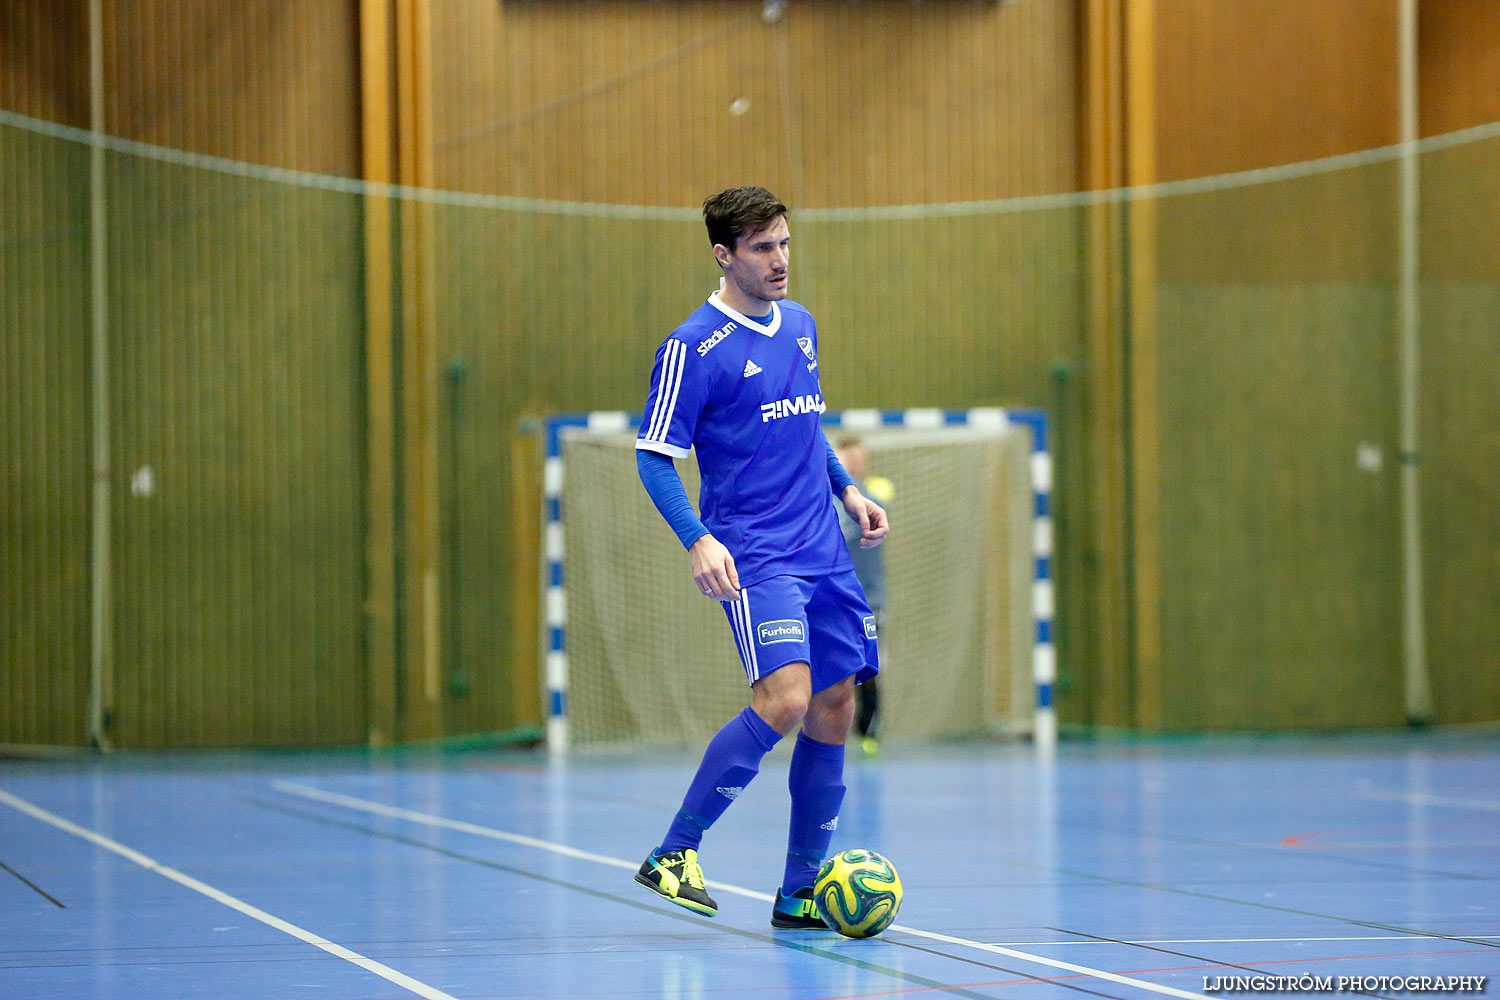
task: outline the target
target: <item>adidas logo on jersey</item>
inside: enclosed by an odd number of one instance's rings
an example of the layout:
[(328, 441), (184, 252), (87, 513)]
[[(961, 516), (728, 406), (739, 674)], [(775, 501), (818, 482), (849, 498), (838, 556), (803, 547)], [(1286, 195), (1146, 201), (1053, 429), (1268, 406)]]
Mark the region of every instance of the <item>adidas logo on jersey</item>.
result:
[(763, 369), (759, 366), (755, 364), (753, 360), (747, 360), (743, 373), (743, 377), (747, 378), (753, 375), (761, 373)]

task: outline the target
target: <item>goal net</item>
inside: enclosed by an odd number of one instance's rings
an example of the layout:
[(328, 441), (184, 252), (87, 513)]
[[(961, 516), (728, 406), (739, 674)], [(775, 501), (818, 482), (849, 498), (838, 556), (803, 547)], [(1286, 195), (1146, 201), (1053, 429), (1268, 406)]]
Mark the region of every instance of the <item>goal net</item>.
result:
[[(1032, 429), (996, 420), (986, 427), (958, 426), (913, 430), (880, 428), (857, 432), (869, 452), (869, 474), (890, 480), (893, 531), (883, 546), (887, 599), (880, 630), (880, 737), (883, 743), (900, 744), (1030, 731), (1038, 698), (1033, 667), (1037, 631)], [(567, 719), (551, 736), (575, 745), (700, 746), (748, 702), (749, 689), (722, 609), (697, 591), (686, 555), (636, 477), (633, 429), (622, 427), (608, 434), (577, 427), (560, 432), (551, 477), (555, 522), (548, 542), (559, 550), (548, 589), (548, 685), (553, 693), (553, 713)], [(696, 501), (699, 477), (695, 460), (676, 462), (690, 498)], [(827, 427), (831, 440), (852, 431)]]

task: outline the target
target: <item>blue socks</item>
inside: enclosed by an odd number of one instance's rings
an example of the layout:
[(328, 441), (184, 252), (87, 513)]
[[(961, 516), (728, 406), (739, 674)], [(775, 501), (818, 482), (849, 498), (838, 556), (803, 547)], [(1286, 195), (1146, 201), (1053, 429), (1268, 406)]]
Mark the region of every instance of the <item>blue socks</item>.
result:
[(657, 856), (673, 851), (698, 848), (705, 830), (714, 823), (757, 774), (761, 760), (782, 737), (748, 706), (740, 714), (726, 723), (710, 742), (678, 812), (656, 852)]
[[(683, 801), (655, 855), (699, 847), (704, 833), (724, 812), (758, 773), (761, 760), (777, 743), (781, 736), (748, 706), (740, 714), (725, 724), (710, 742)], [(844, 746), (817, 742), (799, 731), (793, 751), (788, 781), (791, 799), (787, 857), (781, 889), (783, 897), (812, 885), (830, 846), (846, 789), (843, 783)]]
[(793, 751), (788, 782), (791, 793), (791, 814), (786, 865), (781, 890), (783, 896), (789, 896), (799, 889), (812, 886), (830, 845), (846, 789), (843, 780), (844, 745), (819, 743), (800, 731)]

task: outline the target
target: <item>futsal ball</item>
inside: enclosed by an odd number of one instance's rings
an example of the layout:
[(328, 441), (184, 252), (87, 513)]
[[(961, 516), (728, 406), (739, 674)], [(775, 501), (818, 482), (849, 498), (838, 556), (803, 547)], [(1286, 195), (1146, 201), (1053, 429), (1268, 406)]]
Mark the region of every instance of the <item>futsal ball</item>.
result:
[(903, 891), (899, 876), (890, 861), (876, 852), (865, 849), (851, 849), (839, 853), (824, 862), (819, 871), (814, 887), (814, 902), (818, 914), (829, 927), (850, 938), (871, 937), (880, 933), (894, 921), (902, 899)]

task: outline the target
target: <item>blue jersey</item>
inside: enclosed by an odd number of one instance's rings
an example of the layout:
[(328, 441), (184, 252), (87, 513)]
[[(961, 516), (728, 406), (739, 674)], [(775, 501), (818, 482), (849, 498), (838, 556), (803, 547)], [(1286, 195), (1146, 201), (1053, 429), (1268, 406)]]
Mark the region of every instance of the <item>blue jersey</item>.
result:
[(774, 303), (769, 321), (763, 325), (722, 304), (715, 293), (674, 331), (657, 350), (650, 390), (635, 447), (681, 459), (696, 451), (701, 477), (699, 513), (704, 525), (732, 554), (742, 587), (780, 575), (818, 576), (851, 567), (836, 513), (829, 501), (832, 491), (820, 415), (825, 410), (818, 374), (816, 326), (809, 311), (792, 301)]

